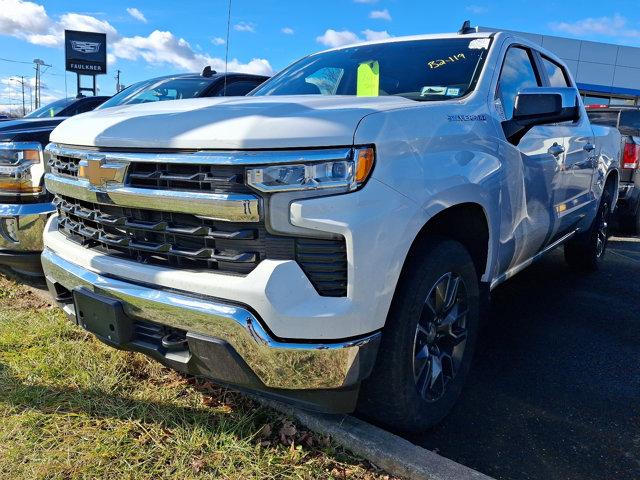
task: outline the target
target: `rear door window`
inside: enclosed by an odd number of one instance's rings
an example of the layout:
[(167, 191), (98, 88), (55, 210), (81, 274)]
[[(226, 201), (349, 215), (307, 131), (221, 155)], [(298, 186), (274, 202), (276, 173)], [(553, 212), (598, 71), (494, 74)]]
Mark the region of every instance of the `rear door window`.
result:
[(588, 110), (587, 113), (591, 123), (604, 126), (615, 127), (617, 126), (618, 115), (618, 111), (592, 110)]
[(238, 80), (240, 81), (235, 81), (226, 85), (226, 90), (222, 88), (215, 93), (214, 96), (244, 96), (258, 86), (260, 82), (256, 80)]
[(542, 58), (542, 62), (547, 74), (549, 81), (549, 85), (552, 87), (566, 87), (570, 86), (567, 80), (567, 76), (564, 70), (560, 65), (553, 61), (543, 56)]
[(640, 111), (633, 109), (635, 110), (623, 110), (620, 112), (619, 129), (621, 133), (631, 135), (638, 136), (640, 133)]

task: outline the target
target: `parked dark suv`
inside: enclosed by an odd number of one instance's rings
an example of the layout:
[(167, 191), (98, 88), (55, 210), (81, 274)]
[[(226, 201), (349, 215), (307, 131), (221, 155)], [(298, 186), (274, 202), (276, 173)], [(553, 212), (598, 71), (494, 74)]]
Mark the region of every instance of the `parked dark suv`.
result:
[(621, 164), (619, 199), (617, 205), (617, 213), (622, 229), (632, 234), (640, 234), (640, 107), (610, 106), (590, 106), (588, 110), (588, 115), (592, 123), (597, 124), (616, 127), (623, 136), (624, 146), (623, 156)]

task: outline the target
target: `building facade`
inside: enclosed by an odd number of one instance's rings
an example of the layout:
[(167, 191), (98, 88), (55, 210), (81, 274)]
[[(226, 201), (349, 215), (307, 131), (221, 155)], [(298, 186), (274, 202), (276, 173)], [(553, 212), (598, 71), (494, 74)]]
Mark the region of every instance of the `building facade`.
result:
[[(640, 48), (627, 46), (566, 38), (562, 37), (521, 32), (514, 32), (542, 46), (564, 60), (571, 71), (583, 96), (585, 104), (590, 105), (598, 104), (605, 105), (640, 105)], [(480, 27), (484, 31), (494, 31), (496, 28)]]

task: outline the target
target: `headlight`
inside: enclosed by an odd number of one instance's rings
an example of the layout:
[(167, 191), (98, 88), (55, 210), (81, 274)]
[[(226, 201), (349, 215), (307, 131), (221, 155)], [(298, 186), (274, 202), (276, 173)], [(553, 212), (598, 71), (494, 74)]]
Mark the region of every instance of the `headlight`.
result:
[(337, 188), (344, 188), (350, 191), (358, 188), (366, 181), (372, 171), (375, 159), (375, 153), (372, 147), (354, 149), (352, 158), (326, 161), (252, 167), (247, 170), (247, 181), (249, 185), (263, 192), (275, 192)]
[(41, 177), (44, 170), (43, 161), (42, 148), (40, 144), (36, 142), (0, 142), (0, 195), (5, 194), (29, 194), (40, 193), (42, 190), (40, 183)]

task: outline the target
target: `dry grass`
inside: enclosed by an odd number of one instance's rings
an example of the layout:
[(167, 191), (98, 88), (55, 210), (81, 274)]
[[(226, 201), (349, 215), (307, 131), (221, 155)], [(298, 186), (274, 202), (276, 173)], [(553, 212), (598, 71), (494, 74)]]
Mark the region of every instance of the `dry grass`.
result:
[(140, 355), (110, 349), (67, 321), (59, 310), (51, 307), (32, 291), (0, 275), (0, 441), (0, 478), (15, 479), (109, 479), (269, 478), (356, 478), (367, 479), (390, 478), (384, 473), (333, 444), (331, 440), (303, 430), (289, 419), (238, 394), (204, 381), (179, 375)]

